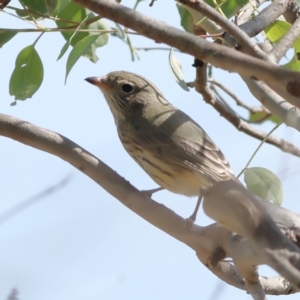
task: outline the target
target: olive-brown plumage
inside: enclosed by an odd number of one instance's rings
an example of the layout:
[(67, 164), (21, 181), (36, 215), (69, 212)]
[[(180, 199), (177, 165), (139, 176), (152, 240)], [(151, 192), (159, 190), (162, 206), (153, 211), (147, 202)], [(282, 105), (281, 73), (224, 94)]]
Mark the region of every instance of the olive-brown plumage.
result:
[(227, 161), (222, 153), (202, 128), (186, 114), (169, 103), (155, 85), (143, 77), (136, 74), (123, 71), (110, 73), (102, 78), (94, 77), (85, 79), (89, 82), (97, 86), (101, 89), (113, 115), (120, 139), (125, 149), (130, 155), (157, 184), (170, 191), (188, 196), (198, 196), (201, 188), (205, 187), (216, 181), (236, 179)]

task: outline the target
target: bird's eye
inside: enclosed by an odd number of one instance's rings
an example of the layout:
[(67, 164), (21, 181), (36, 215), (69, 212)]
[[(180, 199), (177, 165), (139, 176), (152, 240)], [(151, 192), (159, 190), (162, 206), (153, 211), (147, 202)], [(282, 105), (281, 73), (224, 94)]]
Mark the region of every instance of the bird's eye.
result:
[(124, 84), (122, 85), (122, 89), (125, 93), (129, 93), (132, 92), (133, 88), (132, 85), (128, 84)]

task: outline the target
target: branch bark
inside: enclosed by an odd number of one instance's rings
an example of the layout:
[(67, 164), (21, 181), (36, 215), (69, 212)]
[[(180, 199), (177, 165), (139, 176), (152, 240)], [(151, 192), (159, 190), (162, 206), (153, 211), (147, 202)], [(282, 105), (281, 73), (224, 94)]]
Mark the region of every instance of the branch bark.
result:
[[(257, 293), (258, 289), (249, 286), (250, 279), (248, 274), (252, 274), (253, 265), (267, 263), (291, 280), (293, 286), (287, 284), (284, 278), (280, 277), (271, 278), (257, 277), (257, 281), (261, 287), (260, 296), (262, 291), (267, 294), (286, 294), (296, 292), (298, 284), (293, 276), (298, 276), (299, 270), (291, 267), (286, 261), (286, 257), (291, 257), (295, 266), (299, 268), (298, 256), (299, 250), (292, 242), (299, 243), (300, 221), (299, 216), (274, 205), (269, 208), (270, 204), (266, 202), (259, 205), (253, 200), (253, 196), (240, 185), (232, 187), (237, 191), (235, 195), (229, 194), (221, 188), (217, 187), (208, 190), (205, 197), (205, 208), (211, 216), (225, 224), (229, 229), (233, 229), (244, 237), (238, 236), (217, 223), (204, 227), (194, 225), (190, 228), (186, 227), (186, 221), (165, 206), (154, 201), (138, 190), (104, 163), (87, 151), (62, 135), (39, 127), (11, 116), (0, 114), (0, 135), (13, 139), (27, 145), (54, 155), (66, 161), (91, 178), (124, 205), (153, 225), (195, 250), (200, 261), (208, 267), (210, 271), (229, 284), (249, 292)], [(239, 269), (227, 262), (220, 260), (225, 257), (232, 257)], [(278, 258), (283, 259), (281, 263), (272, 261), (272, 257)], [(248, 212), (252, 213), (251, 220), (247, 216)], [(264, 234), (262, 236), (261, 226), (266, 226), (263, 230)], [(283, 246), (281, 253), (277, 246)], [(270, 215), (274, 218), (279, 227), (274, 222)], [(245, 280), (240, 274), (246, 274)], [(213, 201), (218, 201), (217, 206)], [(227, 182), (221, 183), (226, 186)], [(247, 204), (246, 209), (243, 203)]]
[(158, 42), (167, 44), (195, 57), (200, 60), (208, 62), (215, 66), (232, 72), (236, 72), (244, 76), (263, 81), (273, 88), (279, 95), (283, 92), (295, 96), (297, 103), (292, 103), (300, 108), (300, 99), (296, 97), (300, 96), (300, 73), (287, 70), (280, 67), (263, 61), (225, 47), (221, 45), (211, 43), (175, 28), (165, 23), (155, 20), (112, 1), (106, 0), (74, 0), (72, 1), (91, 10), (100, 15), (134, 30), (141, 34)]

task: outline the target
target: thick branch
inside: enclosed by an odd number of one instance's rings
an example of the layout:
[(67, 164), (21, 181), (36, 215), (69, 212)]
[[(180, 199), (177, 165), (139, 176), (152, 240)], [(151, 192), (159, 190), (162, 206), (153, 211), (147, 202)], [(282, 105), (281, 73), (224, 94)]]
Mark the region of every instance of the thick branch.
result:
[(247, 85), (250, 91), (256, 99), (257, 99), (269, 110), (274, 114), (280, 118), (284, 123), (300, 131), (300, 110), (289, 103), (285, 99), (281, 97), (277, 94), (264, 83), (260, 81), (255, 81), (250, 79), (244, 76), (243, 79)]
[[(222, 116), (240, 131), (241, 131), (252, 137), (263, 140), (268, 134), (256, 128), (255, 128), (245, 121), (240, 118), (233, 110), (215, 97), (212, 92), (208, 86), (202, 87), (199, 83), (201, 80), (196, 80), (196, 88), (197, 86), (197, 81), (201, 89), (196, 90), (203, 95), (203, 99), (209, 104), (215, 108), (220, 114)], [(295, 147), (293, 144), (286, 141), (278, 137), (274, 136), (269, 136), (266, 140), (266, 142), (275, 146), (280, 149), (284, 152), (290, 153), (296, 156), (300, 157), (300, 148)], [(299, 126), (300, 131), (300, 117), (292, 119), (297, 112), (298, 114), (298, 109), (294, 108), (293, 110), (288, 111), (284, 110), (286, 112), (285, 117), (283, 120), (287, 122), (288, 125)], [(289, 103), (285, 102), (286, 103), (279, 103), (279, 108), (275, 107), (276, 110), (283, 111), (285, 104), (291, 106)], [(248, 79), (249, 83), (257, 84), (257, 82), (252, 80)], [(267, 102), (263, 97), (261, 100), (262, 103)], [(268, 108), (273, 106), (271, 105), (265, 105)], [(197, 71), (197, 76), (202, 73)], [(271, 91), (272, 90), (265, 85), (266, 88)], [(273, 104), (275, 102), (269, 101)], [(283, 114), (281, 113), (279, 117)], [(281, 105), (283, 108), (280, 108)], [(199, 67), (196, 69), (200, 69)]]
[[(190, 34), (177, 29), (165, 23), (157, 21), (112, 1), (106, 0), (72, 0), (75, 2), (109, 19), (119, 23), (136, 31), (141, 34), (159, 42), (165, 43), (197, 58), (197, 59), (206, 61), (217, 67), (241, 74), (241, 75), (261, 80), (265, 82), (273, 88), (279, 93), (286, 91), (290, 94), (297, 97), (300, 96), (300, 73), (288, 70), (282, 68), (238, 52), (224, 46), (208, 42), (198, 38)], [(300, 106), (300, 100), (295, 105)]]
[(240, 25), (240, 29), (244, 31), (249, 37), (253, 37), (255, 36), (262, 31), (268, 26), (271, 24), (287, 10), (290, 5), (294, 0), (274, 0), (271, 4), (266, 7), (256, 16), (252, 19), (245, 23)]
[(236, 21), (236, 22), (238, 26), (245, 23), (251, 19), (254, 11), (255, 11), (255, 8), (257, 8), (262, 4), (266, 2), (268, 0), (252, 0), (251, 3), (249, 2), (243, 7), (241, 9), (238, 14)]
[(292, 1), (289, 6), (287, 11), (284, 13), (284, 17), (289, 23), (293, 24), (298, 17), (300, 13), (300, 8), (296, 1)]
[(259, 258), (264, 261), (284, 277), (289, 280), (296, 289), (300, 291), (300, 249), (288, 239), (283, 234), (269, 214), (265, 206), (247, 190), (240, 184), (232, 180), (217, 183), (210, 187), (204, 195), (203, 207), (206, 214), (221, 224), (229, 230), (233, 231), (246, 238)]
[[(172, 211), (164, 206), (150, 199), (140, 192), (124, 179), (97, 158), (70, 140), (57, 133), (41, 128), (29, 123), (16, 118), (0, 114), (0, 135), (8, 137), (30, 146), (54, 155), (68, 162), (96, 182), (123, 204), (143, 218), (152, 224), (195, 250), (201, 262), (208, 266), (213, 273), (229, 284), (245, 290), (245, 283), (233, 265), (229, 263), (216, 261), (217, 257), (215, 255), (217, 249), (223, 249), (223, 253), (227, 256), (238, 258), (237, 256), (248, 263), (257, 264), (259, 261), (253, 250), (251, 256), (249, 256), (249, 244), (244, 247), (235, 241), (232, 241), (232, 233), (217, 223), (206, 227), (193, 225), (191, 229), (187, 228), (185, 219), (177, 215)], [(300, 226), (297, 222), (297, 218), (287, 211), (283, 214), (280, 209), (273, 206), (273, 211), (270, 209), (272, 215), (277, 216), (284, 216), (278, 221), (294, 242), (297, 235), (296, 228), (300, 231)], [(289, 292), (295, 292), (287, 284), (283, 285), (284, 280), (260, 278), (260, 281), (266, 293), (271, 294), (285, 294)], [(291, 220), (292, 225), (284, 220)], [(210, 262), (216, 267), (211, 267), (208, 262)], [(238, 246), (240, 251), (234, 251)], [(232, 207), (233, 211), (239, 212)]]

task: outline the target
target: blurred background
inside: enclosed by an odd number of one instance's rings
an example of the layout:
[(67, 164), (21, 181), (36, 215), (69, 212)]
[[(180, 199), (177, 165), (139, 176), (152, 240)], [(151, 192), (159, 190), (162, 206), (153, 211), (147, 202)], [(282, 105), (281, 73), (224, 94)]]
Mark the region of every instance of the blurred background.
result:
[[(252, 299), (247, 293), (223, 283), (201, 264), (192, 250), (145, 221), (125, 207), (90, 179), (63, 160), (6, 138), (0, 136), (0, 217), (9, 210), (66, 179), (71, 178), (66, 185), (45, 196), (38, 197), (38, 202), (0, 224), (0, 299), (6, 299), (14, 287), (18, 290), (18, 299), (38, 300), (135, 299), (201, 299), (205, 300), (228, 299)], [(105, 100), (98, 89), (84, 81), (85, 77), (106, 75), (110, 71), (124, 70), (137, 73), (154, 82), (168, 100), (189, 115), (204, 128), (226, 156), (236, 175), (243, 169), (260, 142), (240, 132), (224, 119), (193, 90), (186, 92), (179, 87), (173, 78), (168, 65), (168, 51), (139, 51), (139, 60), (132, 61), (128, 46), (118, 38), (111, 36), (108, 45), (97, 50), (99, 60), (96, 65), (81, 57), (64, 83), (67, 55), (55, 62), (65, 41), (60, 33), (45, 33), (35, 46), (44, 64), (44, 82), (33, 98), (18, 102), (16, 106), (9, 106), (15, 99), (9, 95), (9, 81), (18, 53), (25, 47), (33, 43), (39, 34), (20, 33), (0, 49), (1, 94), (0, 111), (64, 135), (98, 157), (140, 190), (156, 188), (156, 184), (140, 168), (123, 149), (118, 137), (113, 119)], [(281, 178), (285, 192), (283, 206), (295, 212), (299, 212), (299, 159), (281, 152), (275, 147), (265, 144), (250, 165), (268, 168)], [(180, 18), (174, 1), (157, 1), (151, 9), (147, 0), (139, 4), (138, 11), (180, 28)], [(163, 191), (153, 195), (153, 199), (165, 205), (186, 219), (191, 214), (197, 198), (189, 198)], [(259, 105), (238, 76), (219, 69), (214, 69), (213, 76), (229, 88), (245, 102), (250, 105)], [(181, 61), (186, 81), (194, 81), (193, 57), (176, 52), (175, 57)], [(298, 132), (283, 125), (274, 133), (298, 146), (300, 141)], [(0, 28), (24, 28), (24, 23), (2, 12), (0, 19)], [(139, 36), (130, 36), (134, 47), (168, 47)], [(213, 223), (201, 210), (196, 223), (203, 226)], [(267, 267), (260, 267), (260, 275), (275, 276), (275, 272)], [(244, 117), (248, 117), (247, 113), (228, 99), (229, 103)], [(267, 132), (274, 127), (273, 123), (267, 122), (259, 127)], [(281, 296), (281, 299), (298, 299), (299, 295)], [(124, 5), (133, 6), (134, 1), (122, 1)], [(53, 23), (46, 21), (44, 27), (52, 27)], [(18, 2), (13, 0), (10, 5), (17, 6)], [(267, 298), (275, 300), (275, 295)]]

